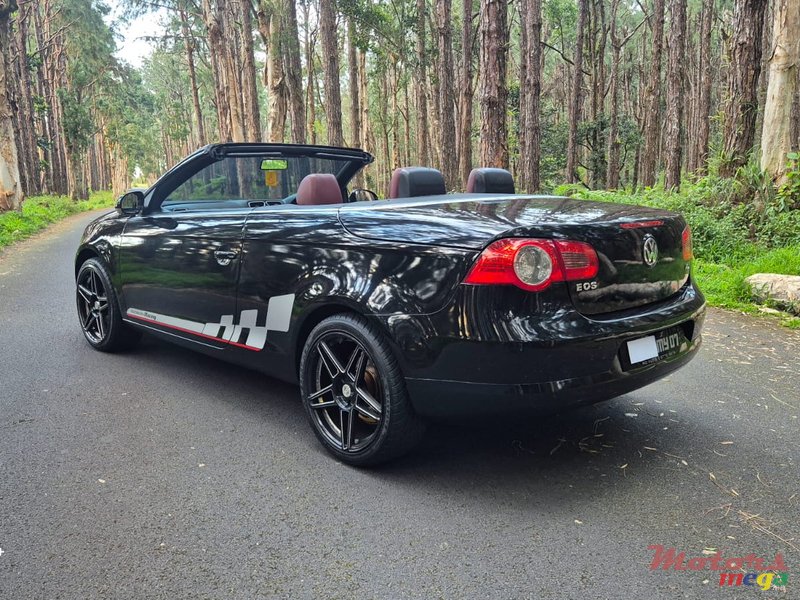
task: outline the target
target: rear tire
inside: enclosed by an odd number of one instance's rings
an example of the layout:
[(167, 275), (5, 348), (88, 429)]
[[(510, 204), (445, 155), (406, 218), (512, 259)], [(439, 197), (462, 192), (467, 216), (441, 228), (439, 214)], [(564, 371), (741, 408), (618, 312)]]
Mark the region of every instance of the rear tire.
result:
[(131, 349), (138, 343), (142, 336), (141, 332), (131, 328), (122, 321), (118, 300), (106, 268), (98, 259), (92, 258), (83, 262), (76, 278), (76, 299), (79, 318), (85, 339), (94, 349), (105, 352), (114, 352)]
[(313, 430), (327, 451), (343, 462), (356, 466), (371, 466), (390, 460), (408, 452), (421, 440), (425, 428), (424, 423), (413, 411), (399, 366), (381, 332), (360, 315), (344, 314), (327, 318), (313, 329), (303, 349), (300, 365), (300, 382), (302, 401)]

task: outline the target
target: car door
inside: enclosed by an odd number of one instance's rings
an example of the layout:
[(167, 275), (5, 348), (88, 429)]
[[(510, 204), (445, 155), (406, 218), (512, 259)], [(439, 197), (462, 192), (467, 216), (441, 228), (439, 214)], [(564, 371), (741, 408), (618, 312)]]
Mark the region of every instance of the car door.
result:
[(124, 302), (123, 313), (125, 319), (155, 330), (218, 349), (227, 348), (234, 336), (236, 327), (236, 293), (241, 260), (243, 227), (251, 208), (239, 190), (237, 168), (228, 163), (231, 159), (218, 160), (207, 158), (195, 167), (189, 166), (182, 175), (164, 183), (166, 189), (155, 189), (150, 198), (152, 206), (142, 214), (130, 218), (124, 229), (120, 246), (120, 285)]

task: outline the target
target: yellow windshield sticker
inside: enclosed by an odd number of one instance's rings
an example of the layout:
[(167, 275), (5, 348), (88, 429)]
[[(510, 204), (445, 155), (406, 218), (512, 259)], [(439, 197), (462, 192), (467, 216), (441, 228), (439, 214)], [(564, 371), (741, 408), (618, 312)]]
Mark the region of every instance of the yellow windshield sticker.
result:
[(288, 167), (288, 161), (283, 159), (262, 159), (260, 169), (263, 171), (277, 171), (286, 170)]
[(268, 187), (276, 187), (279, 182), (279, 176), (278, 171), (265, 171), (265, 185)]

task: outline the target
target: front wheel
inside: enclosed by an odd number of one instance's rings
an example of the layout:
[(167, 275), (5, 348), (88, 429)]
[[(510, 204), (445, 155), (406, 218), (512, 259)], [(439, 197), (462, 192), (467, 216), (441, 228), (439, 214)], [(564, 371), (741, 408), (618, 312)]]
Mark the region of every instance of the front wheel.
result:
[(402, 375), (393, 355), (381, 332), (362, 317), (348, 314), (332, 316), (318, 324), (311, 333), (302, 352), (300, 368), (301, 393), (305, 410), (315, 433), (327, 450), (341, 461), (358, 466), (376, 465), (406, 453), (418, 443), (424, 432), (424, 424), (414, 412), (410, 404)]
[(79, 318), (85, 338), (95, 349), (108, 352), (130, 349), (141, 339), (141, 333), (130, 328), (122, 321), (118, 301), (105, 266), (96, 259), (89, 259), (81, 265), (76, 280), (76, 299)]

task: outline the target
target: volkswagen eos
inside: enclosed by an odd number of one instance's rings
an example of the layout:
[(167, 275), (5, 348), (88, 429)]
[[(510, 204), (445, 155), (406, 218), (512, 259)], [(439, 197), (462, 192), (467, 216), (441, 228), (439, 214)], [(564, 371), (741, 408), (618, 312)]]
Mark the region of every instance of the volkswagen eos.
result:
[(475, 169), (461, 193), (447, 193), (440, 172), (417, 166), (394, 171), (388, 200), (362, 188), (371, 155), (360, 150), (330, 147), (265, 144), (214, 144), (194, 152), (146, 190), (132, 190), (120, 198), (115, 211), (92, 222), (86, 229), (75, 258), (77, 308), (85, 340), (99, 351), (130, 349), (144, 332), (299, 385), (307, 418), (323, 446), (341, 461), (356, 465), (376, 464), (406, 452), (418, 442), (430, 417), (530, 412), (547, 413), (613, 398), (658, 380), (687, 363), (698, 351), (706, 303), (691, 274), (691, 230), (679, 214), (646, 208), (557, 197), (515, 194), (511, 174), (499, 169)]

